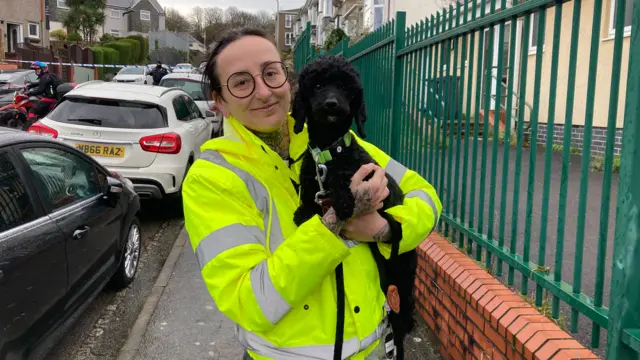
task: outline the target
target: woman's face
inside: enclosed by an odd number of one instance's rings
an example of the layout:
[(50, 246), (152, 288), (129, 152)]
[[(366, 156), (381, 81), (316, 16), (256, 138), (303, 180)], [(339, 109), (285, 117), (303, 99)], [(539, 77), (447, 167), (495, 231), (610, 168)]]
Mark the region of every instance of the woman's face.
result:
[[(266, 85), (261, 75), (267, 64), (281, 61), (280, 55), (274, 45), (266, 39), (256, 36), (245, 36), (228, 45), (217, 57), (216, 66), (217, 72), (222, 88), (223, 98), (214, 93), (214, 98), (225, 116), (231, 115), (249, 129), (259, 132), (272, 132), (280, 128), (290, 108), (291, 95), (288, 81), (278, 88), (272, 88)], [(230, 77), (234, 74), (244, 72), (254, 75), (255, 88), (249, 96), (242, 98), (235, 96), (228, 89), (232, 86), (232, 92), (237, 93), (233, 87), (237, 82), (232, 81), (228, 83)], [(269, 74), (268, 69), (264, 72)]]

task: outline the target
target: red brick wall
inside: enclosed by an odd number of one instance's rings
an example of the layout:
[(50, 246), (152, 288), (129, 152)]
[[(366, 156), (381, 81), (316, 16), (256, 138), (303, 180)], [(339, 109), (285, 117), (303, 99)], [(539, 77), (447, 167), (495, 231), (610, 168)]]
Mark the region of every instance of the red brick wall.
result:
[(444, 238), (434, 233), (423, 242), (418, 249), (419, 258), (417, 286), (418, 306), (421, 315), (440, 340), (440, 351), (446, 359), (491, 360), (506, 359), (510, 360), (533, 359), (597, 359), (599, 358), (575, 340), (567, 333), (487, 272), (469, 257), (461, 252)]

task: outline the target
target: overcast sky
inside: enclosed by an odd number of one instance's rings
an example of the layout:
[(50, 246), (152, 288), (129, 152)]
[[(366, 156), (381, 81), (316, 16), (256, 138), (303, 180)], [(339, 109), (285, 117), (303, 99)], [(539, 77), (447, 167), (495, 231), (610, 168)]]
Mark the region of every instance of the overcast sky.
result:
[[(196, 6), (205, 7), (219, 7), (224, 9), (230, 6), (234, 6), (240, 9), (255, 12), (262, 10), (270, 12), (276, 12), (276, 0), (194, 0), (158, 0), (163, 7), (171, 7), (176, 9), (185, 15), (189, 13), (191, 9)], [(303, 5), (306, 0), (280, 0), (280, 10), (290, 9), (299, 7)]]

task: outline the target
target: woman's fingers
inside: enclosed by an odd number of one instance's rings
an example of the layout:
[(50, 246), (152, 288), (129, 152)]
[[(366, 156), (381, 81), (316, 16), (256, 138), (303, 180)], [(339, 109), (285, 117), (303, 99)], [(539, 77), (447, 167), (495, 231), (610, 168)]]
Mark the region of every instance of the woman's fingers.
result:
[(361, 183), (363, 182), (364, 178), (377, 168), (379, 168), (378, 166), (373, 163), (369, 163), (369, 164), (362, 165), (358, 170), (352, 177), (351, 181), (352, 185), (356, 186), (356, 187)]

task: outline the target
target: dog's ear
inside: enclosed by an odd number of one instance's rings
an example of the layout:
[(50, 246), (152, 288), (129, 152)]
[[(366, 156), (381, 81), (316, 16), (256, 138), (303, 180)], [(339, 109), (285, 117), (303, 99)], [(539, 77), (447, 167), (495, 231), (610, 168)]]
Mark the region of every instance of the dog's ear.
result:
[(360, 99), (355, 103), (357, 111), (355, 115), (355, 121), (358, 134), (363, 140), (367, 137), (365, 132), (364, 125), (367, 119), (366, 109), (364, 97), (364, 93), (361, 89), (359, 92), (360, 93), (358, 97), (356, 97)]
[(299, 134), (304, 129), (304, 125), (306, 121), (307, 116), (306, 111), (305, 101), (303, 99), (303, 94), (302, 87), (299, 87), (295, 94), (293, 101), (291, 115), (295, 119), (294, 130), (294, 134)]

